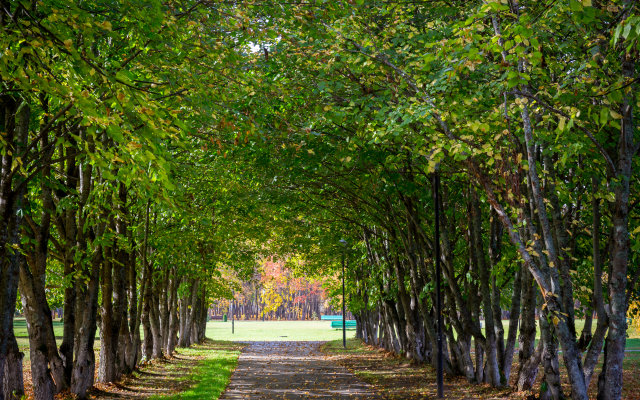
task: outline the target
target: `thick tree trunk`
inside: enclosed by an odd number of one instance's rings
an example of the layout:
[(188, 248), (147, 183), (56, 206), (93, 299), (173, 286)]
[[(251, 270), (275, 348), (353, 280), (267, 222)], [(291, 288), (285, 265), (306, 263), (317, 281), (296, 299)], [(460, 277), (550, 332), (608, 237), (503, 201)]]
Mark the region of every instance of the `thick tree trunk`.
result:
[(181, 312), (181, 326), (179, 342), (179, 347), (189, 347), (192, 343), (192, 330), (195, 317), (197, 299), (199, 288), (199, 280), (195, 279), (192, 279), (191, 286), (191, 290), (187, 296), (183, 299), (184, 325), (182, 319), (183, 317)]
[(0, 382), (0, 399), (9, 400), (15, 400), (22, 399), (24, 394), (23, 369), (23, 353), (19, 351), (16, 339), (12, 331), (6, 339), (6, 350), (4, 356), (0, 357)]
[(524, 391), (532, 389), (537, 377), (543, 350), (543, 341), (540, 340), (537, 346), (530, 356), (520, 363), (517, 384), (516, 384), (518, 391)]
[(20, 279), (20, 291), (29, 334), (30, 359), (34, 392), (34, 397), (38, 400), (52, 399), (54, 395), (66, 387), (63, 362), (58, 353), (49, 306), (46, 300), (44, 286), (44, 275), (33, 276), (25, 262), (21, 268)]
[[(19, 251), (9, 249), (20, 244), (19, 229), (21, 224), (16, 211), (21, 207), (24, 200), (24, 190), (17, 193), (13, 190), (13, 179), (11, 179), (13, 156), (13, 152), (4, 152), (1, 156), (2, 163), (0, 168), (0, 400), (12, 400), (21, 398), (24, 392), (22, 359), (24, 355), (19, 351), (14, 333), (13, 321), (15, 310), (19, 277), (20, 264), (23, 260), (23, 256)], [(17, 104), (13, 98), (6, 96), (0, 98), (0, 129), (4, 134), (3, 139), (10, 143), (16, 142), (16, 148), (23, 148), (26, 144), (28, 131), (29, 109), (24, 104), (18, 117), (18, 126), (16, 130), (16, 118)]]
[[(630, 247), (629, 238), (629, 206), (630, 184), (633, 162), (633, 158), (637, 151), (637, 145), (634, 141), (635, 125), (633, 118), (633, 109), (635, 105), (635, 91), (631, 88), (624, 93), (623, 104), (619, 111), (622, 116), (620, 133), (617, 149), (617, 163), (614, 180), (610, 183), (615, 196), (615, 201), (612, 212), (613, 232), (609, 279), (609, 298), (611, 311), (609, 317), (609, 332), (606, 339), (606, 355), (602, 373), (605, 382), (600, 388), (598, 395), (598, 400), (617, 400), (621, 398), (623, 379), (623, 362), (626, 338), (627, 284), (627, 274)], [(638, 54), (625, 51), (622, 56), (622, 75), (627, 82), (631, 82), (636, 76), (635, 58)], [(634, 0), (625, 0), (625, 22), (630, 13)]]
[(540, 395), (541, 399), (548, 399), (559, 400), (564, 399), (561, 385), (560, 376), (558, 356), (558, 346), (556, 338), (554, 336), (553, 326), (549, 321), (554, 317), (544, 309), (541, 313), (540, 321), (541, 339), (543, 342), (542, 363), (544, 368), (544, 375), (543, 379), (546, 384), (542, 386)]
[(94, 348), (95, 336), (97, 328), (97, 319), (99, 284), (100, 266), (103, 262), (100, 247), (95, 252), (90, 265), (85, 272), (90, 277), (86, 285), (78, 283), (77, 285), (76, 310), (79, 310), (78, 317), (78, 323), (75, 328), (75, 360), (73, 367), (71, 383), (71, 391), (77, 395), (79, 399), (83, 399), (87, 398), (87, 391), (94, 385), (95, 365), (95, 355)]
[(120, 327), (120, 317), (115, 311), (113, 294), (114, 292), (113, 272), (114, 266), (110, 259), (115, 256), (113, 246), (105, 249), (106, 255), (105, 260), (102, 265), (102, 280), (101, 289), (102, 297), (101, 320), (101, 338), (100, 359), (98, 371), (98, 381), (103, 383), (114, 382), (119, 378), (117, 366), (118, 364), (118, 342)]
[(160, 323), (158, 291), (150, 286), (148, 290), (150, 304), (149, 313), (149, 318), (153, 344), (152, 351), (152, 358), (160, 359), (164, 357), (163, 352), (163, 347), (164, 343)]
[(535, 304), (536, 293), (531, 274), (524, 267), (522, 270), (522, 309), (520, 317), (519, 351), (518, 354), (518, 390), (521, 391), (531, 389), (537, 375), (542, 349), (534, 351), (536, 333)]

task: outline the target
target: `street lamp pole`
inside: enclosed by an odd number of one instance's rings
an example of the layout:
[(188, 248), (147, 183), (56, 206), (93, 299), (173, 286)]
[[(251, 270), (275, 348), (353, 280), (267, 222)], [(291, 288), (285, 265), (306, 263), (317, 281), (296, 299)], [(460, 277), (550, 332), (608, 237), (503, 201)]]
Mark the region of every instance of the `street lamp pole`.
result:
[[(232, 334), (234, 334), (234, 328), (235, 312), (234, 303), (234, 299), (232, 299), (231, 302), (231, 307), (232, 329)], [(235, 299), (235, 295), (234, 293), (234, 297)]]
[(440, 244), (440, 210), (439, 206), (440, 202), (440, 180), (439, 171), (436, 169), (433, 179), (434, 194), (435, 226), (435, 257), (436, 279), (436, 303), (437, 325), (437, 398), (444, 398), (443, 385), (443, 356), (442, 323), (443, 325), (442, 314), (441, 285)]
[(343, 346), (346, 350), (346, 316), (345, 293), (345, 260), (346, 246), (347, 242), (343, 239), (341, 239), (340, 242), (343, 246), (342, 257), (342, 313), (343, 319), (342, 323), (343, 337)]

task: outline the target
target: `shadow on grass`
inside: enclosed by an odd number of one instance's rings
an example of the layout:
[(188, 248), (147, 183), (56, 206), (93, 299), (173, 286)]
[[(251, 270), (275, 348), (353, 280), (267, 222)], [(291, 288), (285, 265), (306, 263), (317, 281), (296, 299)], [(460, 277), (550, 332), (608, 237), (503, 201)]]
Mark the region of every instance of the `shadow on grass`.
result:
[(209, 399), (217, 399), (223, 392), (229, 383), (230, 377), (237, 365), (238, 357), (243, 346), (235, 343), (206, 340), (203, 344), (197, 345), (189, 349), (185, 349), (183, 354), (188, 357), (191, 356), (201, 356), (202, 358), (189, 372), (178, 379), (183, 384), (189, 382), (188, 386), (176, 394), (160, 396), (152, 396), (151, 399), (178, 399), (193, 400), (206, 398)]

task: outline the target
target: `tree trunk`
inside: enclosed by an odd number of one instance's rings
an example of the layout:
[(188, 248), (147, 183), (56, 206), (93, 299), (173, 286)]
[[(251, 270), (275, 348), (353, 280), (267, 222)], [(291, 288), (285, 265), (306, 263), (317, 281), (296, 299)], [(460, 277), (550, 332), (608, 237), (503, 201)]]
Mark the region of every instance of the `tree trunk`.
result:
[(558, 346), (557, 341), (554, 335), (553, 327), (549, 320), (554, 317), (546, 310), (541, 311), (540, 322), (541, 339), (543, 342), (542, 363), (544, 368), (544, 375), (543, 380), (547, 385), (542, 385), (541, 392), (541, 399), (547, 399), (560, 400), (564, 399), (560, 379), (560, 375), (558, 357)]
[[(24, 257), (18, 250), (9, 250), (20, 244), (19, 230), (21, 223), (17, 210), (21, 208), (24, 201), (24, 189), (15, 193), (13, 189), (13, 179), (11, 179), (13, 159), (13, 152), (5, 152), (1, 155), (0, 178), (0, 399), (7, 400), (18, 400), (24, 393), (22, 354), (18, 348), (13, 325), (19, 279), (20, 263), (24, 263)], [(14, 144), (19, 149), (25, 147), (28, 133), (29, 107), (23, 104), (17, 117), (18, 121), (16, 128), (16, 113), (18, 108), (14, 99), (6, 96), (0, 98), (0, 129), (4, 134), (3, 140)]]
[(171, 271), (171, 278), (169, 288), (170, 293), (169, 294), (168, 336), (166, 338), (166, 346), (165, 351), (167, 356), (172, 356), (173, 353), (177, 344), (176, 329), (178, 324), (177, 305), (177, 291), (178, 287), (177, 282), (177, 272), (174, 266)]
[(519, 349), (518, 356), (518, 390), (521, 391), (531, 389), (537, 375), (538, 366), (543, 348), (534, 351), (536, 333), (535, 304), (536, 293), (530, 272), (524, 268), (522, 270), (522, 309), (520, 319)]
[(76, 394), (79, 399), (83, 399), (87, 398), (87, 391), (94, 385), (95, 365), (95, 354), (94, 349), (95, 335), (97, 328), (97, 319), (99, 284), (100, 266), (103, 262), (101, 248), (96, 249), (90, 265), (85, 272), (89, 277), (88, 282), (84, 285), (78, 282), (77, 285), (76, 310), (79, 310), (78, 317), (78, 323), (75, 328), (75, 361), (73, 367), (71, 383), (71, 391)]
[[(58, 231), (59, 231), (63, 248), (62, 261), (64, 268), (64, 274), (65, 278), (68, 282), (64, 292), (63, 321), (63, 339), (59, 351), (64, 364), (65, 372), (65, 379), (71, 383), (74, 355), (75, 317), (76, 311), (75, 307), (76, 303), (76, 287), (74, 273), (76, 267), (74, 258), (78, 249), (76, 248), (77, 240), (77, 232), (76, 209), (72, 207), (63, 211), (57, 219)], [(75, 192), (78, 185), (78, 168), (76, 164), (76, 152), (75, 141), (68, 133), (66, 139), (70, 141), (72, 145), (66, 148), (66, 169), (65, 173), (66, 177), (66, 190), (65, 197)]]
[(150, 304), (149, 313), (149, 318), (152, 337), (153, 344), (152, 351), (152, 358), (160, 359), (164, 357), (163, 352), (164, 341), (163, 340), (160, 324), (158, 289), (150, 285), (148, 291)]
[(503, 372), (503, 384), (508, 385), (509, 384), (517, 335), (518, 331), (518, 322), (520, 314), (520, 310), (522, 286), (521, 283), (523, 271), (523, 267), (520, 266), (514, 279), (513, 292), (511, 301), (511, 305), (509, 317), (509, 329), (505, 346), (504, 357), (502, 361), (501, 369)]
[(114, 382), (118, 379), (117, 364), (117, 345), (119, 334), (119, 316), (115, 314), (113, 302), (113, 264), (110, 260), (113, 255), (114, 247), (110, 247), (105, 250), (106, 255), (105, 260), (102, 265), (102, 287), (101, 332), (101, 338), (100, 359), (98, 373), (98, 381), (103, 383)]
[[(635, 124), (633, 118), (633, 108), (635, 104), (635, 90), (626, 90), (624, 96), (623, 103), (620, 112), (622, 116), (620, 135), (618, 140), (617, 157), (617, 163), (614, 180), (610, 183), (615, 196), (615, 201), (612, 213), (613, 230), (609, 282), (609, 298), (611, 311), (609, 317), (609, 332), (606, 339), (605, 360), (601, 374), (604, 378), (604, 382), (598, 393), (598, 400), (617, 400), (621, 398), (623, 379), (623, 362), (626, 338), (627, 286), (627, 274), (630, 244), (629, 239), (629, 204), (630, 186), (633, 158), (637, 151), (634, 139)], [(625, 51), (622, 57), (622, 76), (630, 83), (635, 77), (635, 59), (636, 55)], [(632, 0), (625, 0), (625, 20), (629, 15), (631, 8)]]
[(29, 334), (30, 359), (34, 392), (34, 397), (38, 400), (52, 399), (55, 394), (66, 388), (66, 382), (64, 376), (64, 368), (62, 360), (59, 356), (54, 334), (50, 310), (45, 296), (44, 283), (44, 275), (34, 276), (24, 262), (20, 274), (20, 292)]
[(487, 266), (482, 238), (481, 225), (481, 214), (478, 199), (474, 189), (470, 187), (471, 207), (471, 222), (470, 220), (472, 245), (475, 246), (475, 254), (477, 266), (479, 274), (480, 286), (482, 297), (483, 314), (485, 322), (485, 349), (488, 374), (486, 378), (491, 385), (495, 387), (501, 386), (500, 372), (498, 364), (497, 349), (495, 330), (495, 325), (493, 319), (493, 311), (490, 284), (490, 272)]

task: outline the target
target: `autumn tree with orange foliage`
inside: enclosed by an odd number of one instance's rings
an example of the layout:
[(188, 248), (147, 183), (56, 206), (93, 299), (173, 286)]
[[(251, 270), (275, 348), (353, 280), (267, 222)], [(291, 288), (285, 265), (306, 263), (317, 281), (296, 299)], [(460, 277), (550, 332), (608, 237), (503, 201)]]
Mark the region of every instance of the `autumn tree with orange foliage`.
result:
[[(271, 257), (263, 260), (251, 280), (243, 281), (240, 291), (235, 294), (233, 301), (236, 318), (243, 319), (282, 320), (307, 320), (318, 319), (322, 313), (333, 313), (329, 304), (324, 287), (327, 279), (311, 278), (304, 276), (297, 276), (295, 272), (286, 266), (286, 260)], [(219, 314), (229, 312), (229, 301), (225, 299), (212, 304), (212, 311)]]

